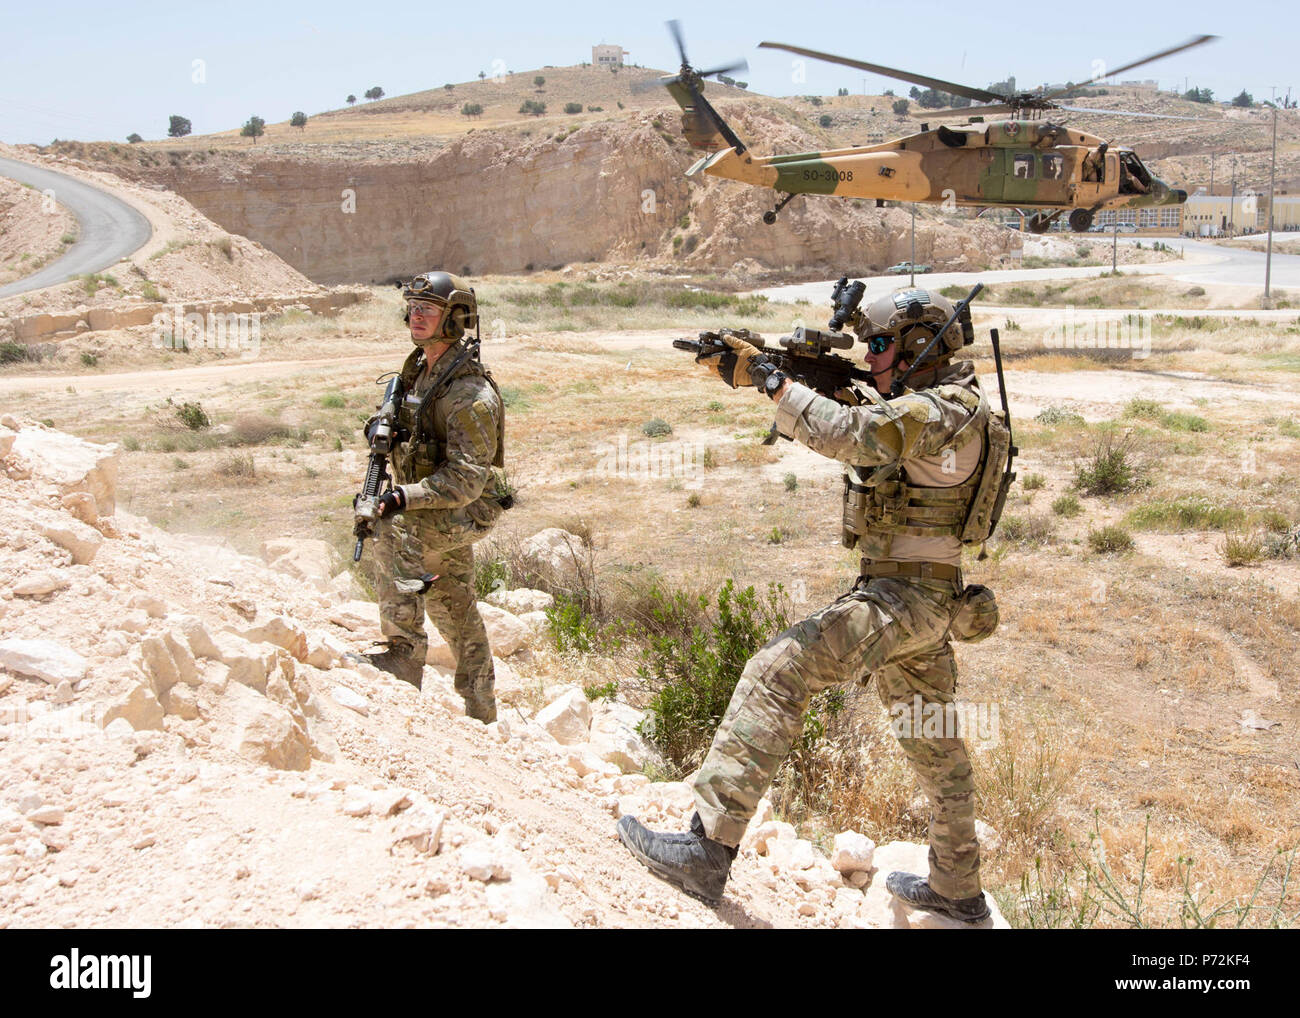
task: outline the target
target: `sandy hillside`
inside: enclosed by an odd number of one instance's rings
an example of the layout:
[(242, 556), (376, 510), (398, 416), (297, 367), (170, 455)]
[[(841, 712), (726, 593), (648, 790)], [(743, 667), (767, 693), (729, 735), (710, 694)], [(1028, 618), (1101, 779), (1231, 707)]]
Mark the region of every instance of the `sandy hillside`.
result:
[(33, 273), (60, 255), (65, 246), (75, 240), (77, 229), (75, 217), (64, 207), (47, 199), (38, 191), (8, 178), (0, 177), (0, 285)]

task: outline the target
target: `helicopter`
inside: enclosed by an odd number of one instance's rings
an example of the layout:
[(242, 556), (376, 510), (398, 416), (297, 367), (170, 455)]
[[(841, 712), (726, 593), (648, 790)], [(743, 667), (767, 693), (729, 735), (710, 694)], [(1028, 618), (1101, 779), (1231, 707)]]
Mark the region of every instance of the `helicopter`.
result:
[(1087, 232), (1099, 210), (1184, 204), (1187, 192), (1170, 186), (1150, 172), (1133, 150), (1048, 119), (1053, 111), (1114, 114), (1172, 120), (1198, 120), (1202, 118), (1064, 106), (1057, 100), (1108, 77), (1216, 39), (1206, 34), (1107, 72), (1083, 83), (1048, 92), (999, 93), (781, 43), (764, 42), (759, 45), (853, 67), (978, 101), (985, 105), (926, 112), (928, 117), (966, 116), (968, 123), (955, 127), (922, 125), (922, 132), (880, 143), (831, 150), (764, 156), (754, 155), (702, 94), (705, 78), (731, 68), (697, 72), (689, 63), (679, 25), (668, 23), (682, 59), (679, 73), (659, 80), (682, 109), (682, 131), (689, 145), (710, 152), (685, 171), (688, 178), (701, 173), (779, 191), (779, 201), (761, 217), (770, 226), (791, 199), (804, 193), (876, 200), (877, 208), (892, 200), (987, 208), (1039, 209), (1025, 222), (1028, 232), (1044, 233), (1064, 214), (1074, 232)]

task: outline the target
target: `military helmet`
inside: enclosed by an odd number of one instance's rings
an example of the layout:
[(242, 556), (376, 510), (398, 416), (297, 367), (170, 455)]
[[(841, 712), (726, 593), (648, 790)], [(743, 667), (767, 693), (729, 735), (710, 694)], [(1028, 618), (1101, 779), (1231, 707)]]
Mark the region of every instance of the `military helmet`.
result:
[[(897, 342), (899, 350), (898, 359), (910, 364), (916, 362), (939, 330), (952, 316), (953, 304), (935, 291), (913, 288), (901, 290), (875, 300), (864, 311), (856, 331), (861, 341), (867, 342), (876, 337), (888, 337)], [(926, 363), (937, 363), (950, 357), (964, 346), (973, 344), (974, 334), (968, 311), (950, 326), (944, 336), (932, 349)]]
[[(418, 275), (402, 286), (403, 299), (408, 302), (415, 300), (427, 301), (447, 309), (442, 328), (444, 333), (457, 340), (477, 327), (478, 308), (474, 290), (460, 277), (441, 271), (432, 271)], [(409, 311), (404, 321), (409, 322)]]

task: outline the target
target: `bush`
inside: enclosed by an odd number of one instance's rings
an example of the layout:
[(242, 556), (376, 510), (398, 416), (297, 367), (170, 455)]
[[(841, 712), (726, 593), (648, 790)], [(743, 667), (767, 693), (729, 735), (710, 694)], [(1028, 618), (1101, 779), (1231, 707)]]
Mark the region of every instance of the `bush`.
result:
[(595, 620), (583, 610), (580, 602), (561, 595), (556, 597), (554, 604), (545, 611), (550, 628), (558, 651), (572, 650), (589, 654), (596, 646), (599, 638)]
[(1059, 406), (1049, 406), (1037, 414), (1034, 419), (1038, 423), (1050, 426), (1063, 425), (1080, 426), (1086, 423), (1082, 415)]
[(1258, 534), (1243, 535), (1227, 534), (1218, 549), (1226, 564), (1231, 567), (1235, 567), (1257, 563), (1266, 557), (1264, 539)]
[(795, 492), (798, 487), (798, 477), (792, 472), (784, 475), (783, 481), (786, 492)]
[(655, 689), (641, 730), (683, 773), (697, 767), (720, 721), (748, 659), (773, 636), (790, 625), (780, 600), (781, 588), (770, 588), (766, 599), (760, 599), (751, 586), (737, 594), (730, 579), (716, 594), (716, 614), (708, 613), (708, 598), (679, 592), (667, 594), (656, 588), (652, 592), (651, 616), (656, 629), (637, 674)]
[(83, 366), (90, 367), (95, 367), (98, 363), (98, 358), (96, 354), (92, 352), (87, 352), (83, 351), (80, 355), (80, 360)]
[(1109, 525), (1099, 529), (1090, 529), (1088, 533), (1089, 546), (1098, 553), (1123, 553), (1132, 550), (1134, 546), (1134, 542), (1130, 534), (1120, 526)]
[(1052, 512), (1065, 518), (1073, 518), (1079, 515), (1082, 510), (1081, 504), (1076, 496), (1069, 494), (1059, 496), (1051, 505)]
[(483, 108), (481, 104), (475, 103), (465, 103), (460, 110), (461, 114), (467, 117), (473, 117), (480, 116), (483, 112)]
[(250, 479), (256, 476), (254, 460), (251, 454), (243, 453), (230, 456), (221, 462), (216, 469), (221, 476), (237, 479)]
[(1044, 476), (1038, 473), (1031, 473), (1025, 477), (1022, 483), (1023, 487), (1027, 490), (1038, 490), (1045, 486), (1046, 480)]
[(1026, 517), (1014, 515), (1004, 515), (999, 522), (998, 533), (1005, 542), (1038, 546), (1048, 542), (1054, 537), (1055, 525), (1051, 517), (1044, 515), (1033, 515)]
[(346, 404), (345, 398), (341, 393), (335, 392), (330, 392), (323, 395), (320, 399), (320, 406), (325, 409), (341, 409), (345, 408)]
[(1202, 496), (1180, 496), (1170, 500), (1154, 500), (1134, 509), (1127, 514), (1125, 521), (1132, 528), (1148, 530), (1165, 529), (1179, 531), (1191, 529), (1209, 529), (1226, 530), (1238, 527), (1243, 523), (1245, 514), (1242, 509), (1218, 504)]
[(1076, 467), (1075, 485), (1087, 495), (1108, 495), (1126, 492), (1142, 486), (1146, 483), (1143, 468), (1136, 462), (1133, 452), (1131, 437), (1128, 433), (1117, 439), (1113, 432), (1106, 432), (1096, 439), (1090, 456)]
[(583, 112), (583, 104), (576, 102), (569, 102), (564, 105), (563, 112), (570, 115), (578, 114)]
[(208, 416), (200, 404), (187, 402), (175, 407), (176, 416), (187, 428), (193, 431), (204, 430), (211, 426), (211, 422)]
[(659, 418), (653, 418), (645, 423), (642, 427), (643, 434), (649, 437), (663, 437), (672, 434), (672, 427), (665, 421)]

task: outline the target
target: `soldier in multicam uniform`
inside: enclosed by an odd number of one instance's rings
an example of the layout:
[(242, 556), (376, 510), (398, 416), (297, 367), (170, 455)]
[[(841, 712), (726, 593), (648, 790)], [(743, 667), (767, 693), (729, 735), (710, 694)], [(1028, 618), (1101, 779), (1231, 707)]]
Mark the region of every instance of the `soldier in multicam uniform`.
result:
[[(398, 416), (401, 433), (410, 436), (391, 453), (395, 487), (380, 499), (376, 546), (381, 563), (378, 590), (382, 631), (387, 640), (387, 650), (367, 656), (373, 664), (420, 688), (428, 644), (422, 618), (426, 613), (456, 657), (455, 688), (464, 697), (467, 714), (486, 723), (495, 720), (494, 669), (488, 638), (475, 595), (472, 544), (488, 531), (511, 502), (504, 476), (504, 405), (496, 382), (478, 359), (477, 306), (474, 292), (464, 281), (443, 271), (416, 276), (403, 290), (412, 342), (417, 346), (400, 369), (407, 393)], [(422, 577), (436, 577), (422, 594)]]
[(956, 667), (949, 637), (971, 640), (986, 638), (997, 627), (997, 605), (986, 587), (963, 585), (959, 561), (963, 544), (978, 543), (990, 535), (1009, 481), (1009, 429), (979, 389), (971, 361), (951, 362), (952, 355), (974, 337), (967, 321), (954, 323), (908, 380), (914, 388), (886, 401), (894, 377), (914, 362), (951, 315), (952, 305), (937, 293), (907, 289), (872, 303), (855, 328), (870, 349), (866, 361), (877, 391), (861, 391), (862, 405), (846, 405), (782, 377), (750, 345), (729, 338), (732, 352), (704, 358), (733, 387), (754, 383), (778, 401), (776, 423), (779, 432), (845, 464), (844, 544), (863, 553), (861, 576), (852, 590), (775, 638), (748, 661), (694, 784), (697, 809), (688, 834), (652, 833), (630, 816), (619, 821), (618, 834), (633, 854), (657, 875), (708, 901), (720, 900), (738, 844), (778, 768), (802, 730), (802, 716), (816, 692), (872, 678), (906, 755), (931, 804), (929, 877), (891, 872), (886, 887), (906, 903), (977, 923), (991, 914), (981, 892), (972, 769), (963, 742), (951, 725), (938, 737), (913, 714), (917, 696), (925, 715), (955, 720)]

